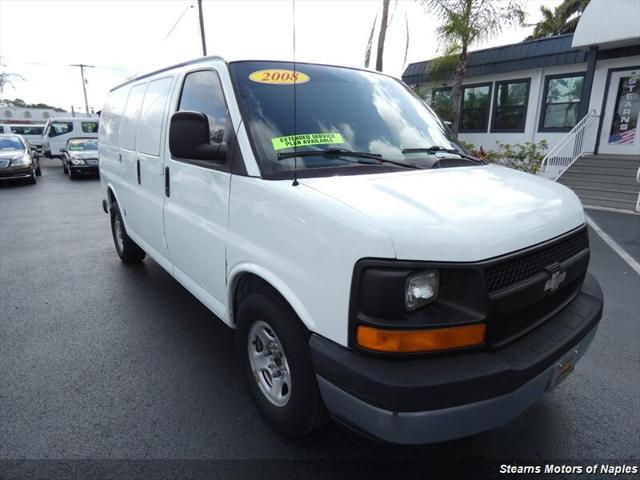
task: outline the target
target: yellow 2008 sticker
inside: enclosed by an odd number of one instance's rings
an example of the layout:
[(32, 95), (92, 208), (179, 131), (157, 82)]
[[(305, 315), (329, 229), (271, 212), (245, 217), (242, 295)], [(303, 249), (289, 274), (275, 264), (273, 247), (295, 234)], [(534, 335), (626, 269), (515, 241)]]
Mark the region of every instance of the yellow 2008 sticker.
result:
[(253, 72), (249, 75), (249, 79), (255, 82), (261, 83), (281, 85), (306, 83), (310, 80), (309, 76), (302, 72), (283, 69), (267, 69)]
[(279, 150), (301, 146), (311, 145), (332, 144), (339, 144), (344, 143), (343, 136), (339, 133), (315, 133), (311, 134), (303, 134), (280, 137), (273, 138), (271, 139), (274, 150)]

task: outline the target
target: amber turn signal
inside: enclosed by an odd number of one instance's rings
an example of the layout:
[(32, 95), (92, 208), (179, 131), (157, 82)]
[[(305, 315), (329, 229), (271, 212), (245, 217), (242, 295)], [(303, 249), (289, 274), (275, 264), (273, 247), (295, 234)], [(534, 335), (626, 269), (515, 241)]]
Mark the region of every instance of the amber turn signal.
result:
[(486, 326), (482, 324), (469, 325), (425, 330), (387, 330), (361, 325), (357, 327), (356, 339), (359, 346), (373, 351), (403, 353), (429, 352), (459, 348), (480, 345), (484, 343)]

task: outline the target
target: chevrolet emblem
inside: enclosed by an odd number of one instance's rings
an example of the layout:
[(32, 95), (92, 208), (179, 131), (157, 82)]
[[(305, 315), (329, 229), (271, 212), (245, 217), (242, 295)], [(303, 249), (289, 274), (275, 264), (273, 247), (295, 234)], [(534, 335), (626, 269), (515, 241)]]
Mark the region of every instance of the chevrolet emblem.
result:
[(566, 277), (566, 271), (561, 271), (557, 269), (551, 272), (551, 278), (546, 281), (544, 287), (544, 291), (552, 291), (556, 290), (565, 279)]

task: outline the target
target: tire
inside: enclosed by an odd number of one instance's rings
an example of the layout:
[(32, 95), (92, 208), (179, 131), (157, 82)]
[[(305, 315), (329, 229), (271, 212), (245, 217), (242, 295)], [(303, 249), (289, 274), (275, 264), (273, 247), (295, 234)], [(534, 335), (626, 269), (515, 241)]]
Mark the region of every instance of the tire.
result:
[[(273, 428), (285, 436), (296, 437), (305, 435), (320, 427), (328, 418), (313, 371), (308, 344), (309, 334), (291, 308), (279, 296), (267, 290), (250, 293), (241, 300), (238, 307), (236, 345), (250, 390), (260, 412)], [(275, 355), (267, 355), (267, 341), (276, 342)], [(272, 384), (271, 393), (267, 393), (269, 384), (269, 379)], [(265, 363), (264, 368), (257, 367), (260, 362)], [(271, 362), (271, 366), (276, 368), (269, 368), (266, 362)], [(249, 360), (253, 354), (256, 361)], [(278, 357), (278, 350), (284, 355)], [(278, 373), (278, 377), (271, 374)]]
[(120, 259), (126, 264), (137, 264), (142, 262), (146, 255), (146, 254), (128, 235), (125, 228), (119, 208), (116, 202), (113, 202), (110, 210), (111, 214), (111, 225), (112, 235), (117, 253)]

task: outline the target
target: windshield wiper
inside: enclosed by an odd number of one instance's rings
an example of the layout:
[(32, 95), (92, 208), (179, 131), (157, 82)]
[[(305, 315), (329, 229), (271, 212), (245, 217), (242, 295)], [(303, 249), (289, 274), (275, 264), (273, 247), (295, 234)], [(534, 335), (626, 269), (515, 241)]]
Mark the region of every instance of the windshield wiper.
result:
[(433, 146), (421, 148), (406, 148), (402, 150), (402, 154), (413, 153), (430, 153), (443, 152), (456, 154), (463, 158), (476, 162), (485, 164), (486, 162), (482, 160), (454, 149), (433, 145)]
[(277, 154), (277, 158), (280, 160), (288, 158), (312, 156), (338, 156), (351, 157), (376, 160), (376, 163), (368, 162), (358, 162), (356, 163), (369, 164), (380, 164), (387, 163), (406, 168), (420, 169), (420, 167), (383, 158), (382, 155), (368, 152), (360, 152), (339, 148), (328, 148), (330, 149), (318, 150), (306, 150), (295, 152), (282, 152)]

